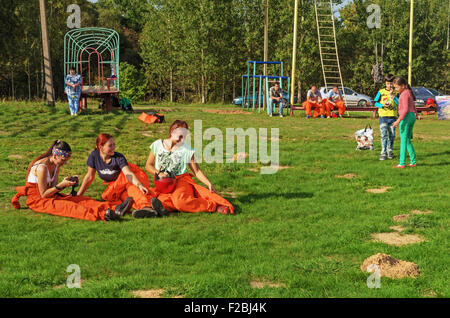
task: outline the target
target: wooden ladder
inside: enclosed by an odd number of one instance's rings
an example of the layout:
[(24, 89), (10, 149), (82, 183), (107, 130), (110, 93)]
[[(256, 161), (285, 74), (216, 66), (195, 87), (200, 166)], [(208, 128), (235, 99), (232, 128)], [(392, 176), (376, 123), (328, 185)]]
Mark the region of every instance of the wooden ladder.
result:
[(333, 5), (332, 0), (324, 1), (314, 0), (315, 9), (317, 30), (320, 56), (325, 86), (325, 91), (328, 93), (329, 86), (338, 85), (341, 89), (345, 104), (347, 105), (347, 102), (342, 77), (338, 54), (334, 19), (333, 10)]

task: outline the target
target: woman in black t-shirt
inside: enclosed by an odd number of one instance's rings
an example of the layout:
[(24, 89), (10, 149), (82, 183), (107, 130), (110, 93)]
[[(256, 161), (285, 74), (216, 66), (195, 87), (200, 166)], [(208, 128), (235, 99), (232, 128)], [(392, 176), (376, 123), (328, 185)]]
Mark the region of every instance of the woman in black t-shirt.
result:
[(97, 137), (95, 150), (90, 153), (87, 161), (88, 171), (84, 178), (77, 195), (81, 195), (87, 190), (94, 179), (96, 172), (108, 187), (103, 193), (102, 197), (105, 201), (112, 202), (122, 201), (127, 197), (133, 197), (133, 206), (136, 210), (133, 212), (133, 216), (138, 218), (162, 216), (167, 214), (158, 198), (151, 198), (149, 191), (149, 182), (147, 174), (136, 165), (127, 162), (126, 158), (122, 154), (114, 151), (116, 147), (112, 135), (102, 133)]

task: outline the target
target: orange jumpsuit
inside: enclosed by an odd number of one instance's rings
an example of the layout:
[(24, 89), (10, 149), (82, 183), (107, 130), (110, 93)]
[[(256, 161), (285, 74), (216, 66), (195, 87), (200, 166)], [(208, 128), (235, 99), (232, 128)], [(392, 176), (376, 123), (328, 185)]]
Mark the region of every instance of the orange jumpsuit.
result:
[(311, 116), (311, 111), (313, 107), (314, 109), (313, 117), (315, 118), (319, 116), (319, 111), (320, 113), (320, 115), (325, 115), (325, 104), (324, 106), (323, 102), (317, 103), (313, 103), (309, 101), (306, 101), (302, 103), (302, 105), (305, 110), (305, 114)]
[[(336, 102), (336, 106), (340, 115), (343, 115), (345, 112), (346, 108), (345, 103), (341, 100), (340, 100)], [(334, 110), (334, 105), (327, 99), (323, 101), (325, 101), (327, 117), (331, 117), (331, 110)]]
[(190, 173), (184, 173), (184, 174), (176, 176), (176, 186), (174, 192), (167, 194), (159, 193), (153, 188), (150, 189), (152, 195), (157, 197), (162, 203), (165, 208), (170, 211), (195, 212), (215, 212), (217, 207), (221, 205), (229, 207), (230, 211), (230, 214), (234, 214), (234, 208), (231, 203), (217, 194), (212, 192), (208, 189), (195, 183)]
[[(133, 209), (141, 209), (145, 207), (151, 207), (151, 197), (144, 194), (139, 188), (128, 181), (124, 173), (122, 171), (116, 180), (111, 182), (104, 182), (107, 187), (105, 191), (103, 192), (102, 197), (105, 201), (112, 203), (119, 203), (124, 201), (128, 197), (133, 197)], [(136, 176), (145, 188), (149, 189), (149, 179), (145, 171), (140, 168), (136, 165), (131, 163), (127, 163), (130, 169)]]
[(105, 220), (105, 212), (109, 209), (115, 209), (116, 205), (106, 202), (100, 202), (85, 196), (74, 196), (76, 197), (65, 195), (61, 196), (57, 195), (47, 198), (41, 198), (37, 183), (31, 183), (27, 182), (25, 186), (16, 187), (17, 193), (12, 199), (11, 202), (14, 208), (20, 209), (19, 197), (23, 196), (27, 196), (26, 204), (32, 211), (61, 216), (93, 221), (100, 220)]

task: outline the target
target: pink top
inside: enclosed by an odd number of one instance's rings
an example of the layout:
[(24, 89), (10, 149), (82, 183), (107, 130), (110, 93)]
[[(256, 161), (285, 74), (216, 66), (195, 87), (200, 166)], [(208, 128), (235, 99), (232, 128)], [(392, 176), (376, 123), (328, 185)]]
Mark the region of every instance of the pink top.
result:
[(400, 94), (399, 103), (399, 121), (402, 121), (408, 112), (417, 113), (413, 97), (411, 90), (407, 89), (406, 89)]

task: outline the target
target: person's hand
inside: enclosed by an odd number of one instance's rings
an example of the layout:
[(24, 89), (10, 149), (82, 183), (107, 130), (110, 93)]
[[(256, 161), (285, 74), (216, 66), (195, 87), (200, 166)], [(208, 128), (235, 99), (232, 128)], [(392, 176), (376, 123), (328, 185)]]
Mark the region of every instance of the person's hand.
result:
[(208, 185), (210, 192), (215, 193), (216, 193), (216, 190), (212, 184), (211, 183)]
[(140, 189), (142, 193), (143, 192), (146, 196), (148, 194), (149, 190), (141, 184), (139, 186), (138, 184), (139, 191)]
[(163, 172), (158, 172), (160, 173), (157, 173), (158, 176), (161, 180), (161, 178), (165, 178), (169, 176), (168, 174)]
[(65, 188), (68, 187), (72, 186), (76, 184), (76, 181), (71, 181), (70, 182), (69, 177), (65, 177), (67, 178), (64, 178), (62, 182), (61, 181), (60, 186)]
[(392, 125), (393, 128), (399, 127), (398, 126), (400, 122), (398, 119), (397, 121), (395, 121)]

